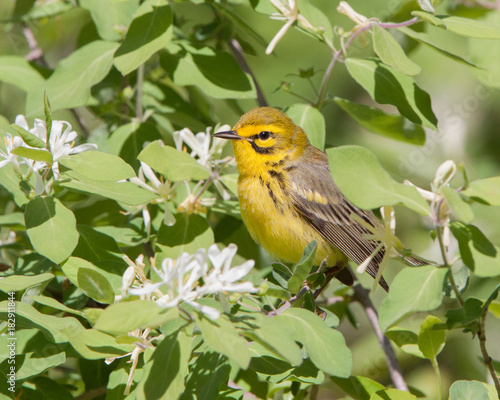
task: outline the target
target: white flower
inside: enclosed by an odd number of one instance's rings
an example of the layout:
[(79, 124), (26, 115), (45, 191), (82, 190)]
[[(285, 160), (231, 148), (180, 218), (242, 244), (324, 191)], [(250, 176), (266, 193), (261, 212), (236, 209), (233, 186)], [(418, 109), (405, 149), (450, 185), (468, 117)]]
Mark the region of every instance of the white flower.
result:
[(249, 282), (237, 282), (248, 274), (255, 264), (254, 260), (249, 260), (238, 266), (231, 268), (231, 262), (237, 250), (237, 246), (232, 244), (220, 251), (215, 243), (208, 249), (208, 255), (213, 267), (204, 280), (204, 285), (198, 290), (208, 294), (222, 292), (220, 291), (246, 293), (256, 290), (254, 286)]
[[(190, 129), (186, 128), (179, 131), (175, 131), (173, 134), (175, 144), (178, 151), (183, 151), (183, 145), (186, 144), (191, 150), (190, 155), (198, 161), (198, 163), (210, 170), (218, 164), (227, 162), (227, 159), (220, 159), (223, 148), (227, 143), (227, 140), (211, 136), (212, 127), (207, 127), (206, 132), (200, 132), (195, 135)], [(212, 182), (224, 200), (229, 200), (231, 197), (217, 177)], [(223, 131), (227, 131), (231, 129), (230, 125), (215, 126), (215, 132)]]
[[(84, 144), (74, 147), (74, 141), (78, 135), (76, 132), (71, 130), (72, 126), (66, 121), (53, 120), (48, 146), (46, 146), (47, 149), (52, 155), (53, 160), (52, 169), (55, 181), (60, 178), (59, 167), (57, 160), (61, 157), (66, 156), (71, 154), (75, 154), (90, 150), (96, 150), (97, 146), (94, 144)], [(34, 126), (31, 130), (24, 115), (18, 115), (15, 120), (15, 124), (34, 134), (47, 145), (47, 132), (45, 120), (35, 119)], [(31, 148), (28, 145), (23, 143), (24, 147)]]
[(280, 14), (272, 14), (271, 18), (278, 20), (285, 20), (287, 21), (283, 27), (282, 27), (271, 41), (268, 46), (266, 50), (266, 54), (271, 54), (277, 44), (284, 36), (288, 30), (293, 24), (297, 20), (305, 29), (312, 30), (316, 30), (314, 26), (311, 25), (303, 15), (299, 14), (298, 9), (298, 5), (296, 0), (271, 0), (271, 4), (279, 10)]
[[(158, 195), (158, 200), (164, 202), (164, 221), (165, 225), (170, 226), (174, 225), (176, 220), (169, 208), (168, 203), (178, 184), (171, 185), (171, 183), (167, 181), (164, 182), (158, 179), (151, 167), (145, 163), (142, 162), (138, 172), (138, 177), (135, 177), (128, 179), (133, 183)], [(141, 206), (143, 214), (144, 221), (148, 236), (150, 235), (151, 219), (146, 203), (145, 205)], [(146, 183), (146, 177), (150, 181), (151, 185)]]
[[(190, 129), (186, 128), (173, 133), (174, 140), (177, 150), (183, 151), (183, 143), (190, 147), (192, 157), (197, 159), (198, 163), (208, 168), (211, 168), (213, 164), (221, 162), (219, 159), (223, 148), (227, 142), (226, 140), (220, 138), (216, 138), (211, 135), (212, 127), (207, 127), (206, 132), (200, 132), (195, 135)], [(232, 128), (228, 125), (224, 125), (220, 127), (215, 127), (215, 131), (226, 131)]]
[[(247, 293), (257, 290), (250, 282), (237, 282), (246, 276), (254, 265), (254, 260), (249, 260), (239, 266), (231, 268), (231, 262), (237, 250), (236, 245), (232, 244), (220, 252), (215, 244), (209, 248), (208, 257), (206, 249), (199, 249), (193, 256), (185, 252), (175, 260), (169, 258), (163, 259), (161, 271), (154, 268), (160, 278), (160, 282), (154, 283), (148, 280), (143, 281), (141, 286), (128, 289), (129, 293), (142, 296), (156, 294), (156, 303), (165, 308), (175, 307), (183, 303), (187, 303), (197, 310), (205, 314), (212, 319), (220, 317), (220, 311), (212, 307), (200, 304), (196, 301), (203, 296), (229, 292)], [(212, 269), (208, 264), (208, 258), (212, 264)]]
[(15, 170), (18, 174), (22, 174), (21, 173), (17, 156), (11, 153), (15, 148), (20, 147), (23, 143), (22, 139), (18, 136), (12, 137), (12, 135), (7, 132), (4, 138), (6, 151), (0, 150), (0, 157), (4, 158), (4, 160), (0, 161), (0, 168), (8, 164), (8, 163), (12, 163)]

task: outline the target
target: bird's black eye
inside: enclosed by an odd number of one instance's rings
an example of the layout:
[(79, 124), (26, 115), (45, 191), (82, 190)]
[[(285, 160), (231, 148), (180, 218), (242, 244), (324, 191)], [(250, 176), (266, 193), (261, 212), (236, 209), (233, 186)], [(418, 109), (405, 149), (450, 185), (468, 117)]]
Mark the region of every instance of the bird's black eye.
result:
[(269, 138), (271, 134), (271, 132), (267, 131), (263, 131), (259, 133), (259, 139), (261, 140), (265, 140), (269, 139)]

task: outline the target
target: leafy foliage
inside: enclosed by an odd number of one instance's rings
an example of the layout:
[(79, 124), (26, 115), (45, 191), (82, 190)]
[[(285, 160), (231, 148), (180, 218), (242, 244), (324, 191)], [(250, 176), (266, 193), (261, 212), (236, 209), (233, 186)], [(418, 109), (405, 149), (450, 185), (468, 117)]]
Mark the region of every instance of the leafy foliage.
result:
[[(373, 1), (385, 16), (363, 15), (342, 1), (334, 14), (330, 3), (272, 1), (58, 0), (4, 2), (0, 47), (1, 100), (10, 99), (0, 117), (0, 209), (0, 297), (1, 399), (240, 399), (245, 398), (316, 399), (320, 388), (332, 396), (364, 400), (387, 399), (443, 398), (445, 391), (451, 400), (499, 398), (498, 363), (489, 356), (491, 331), (486, 328), (487, 314), (499, 319), (500, 250), (494, 220), (495, 207), (500, 205), (500, 176), (469, 180), (463, 164), (445, 160), (433, 150), (451, 119), (439, 109), (440, 96), (426, 80), (447, 72), (423, 61), (416, 51), (429, 49), (447, 62), (475, 75), (482, 83), (471, 101), (491, 97), (500, 80), (496, 54), (500, 54), (500, 11), (490, 2), (402, 1), (398, 8)], [(390, 268), (390, 290), (376, 310), (363, 299), (360, 281), (353, 289), (335, 282), (323, 290), (330, 277), (323, 266), (314, 265), (317, 243), (311, 241), (298, 264), (270, 263), (250, 240), (241, 220), (237, 198), (237, 172), (229, 145), (211, 134), (232, 129), (220, 122), (233, 121), (251, 106), (266, 104), (271, 97), (307, 134), (311, 143), (322, 150), (333, 142), (330, 130), (344, 140), (342, 120), (346, 113), (361, 127), (378, 136), (367, 136), (371, 148), (402, 145), (425, 154), (433, 169), (418, 183), (432, 180), (427, 190), (394, 178), (389, 171), (395, 155), (354, 145), (326, 149), (333, 178), (348, 199), (362, 209), (382, 208), (383, 226), (370, 233), (385, 248), (384, 267), (396, 249), (411, 266)], [(394, 344), (409, 367), (427, 363), (438, 384), (408, 388), (403, 379), (394, 379), (395, 364), (388, 366), (393, 381), (382, 373), (369, 373), (368, 363), (380, 370), (370, 351), (363, 349), (362, 364), (357, 338), (349, 329), (363, 323), (354, 304), (362, 304), (387, 355)], [(455, 351), (449, 332), (456, 329), (472, 333), (465, 347), (479, 346), (487, 370), (442, 374), (444, 354)], [(429, 231), (427, 262), (419, 266), (396, 235), (393, 207), (415, 217), (406, 225), (424, 221), (411, 233)], [(268, 16), (285, 22), (266, 48), (269, 22)], [(297, 74), (287, 75), (289, 55), (305, 63)], [(312, 42), (324, 52), (318, 60), (308, 57)], [(307, 50), (307, 55), (289, 49), (287, 39)], [(486, 160), (476, 160), (471, 170), (485, 171)], [(279, 66), (277, 76), (265, 62)]]

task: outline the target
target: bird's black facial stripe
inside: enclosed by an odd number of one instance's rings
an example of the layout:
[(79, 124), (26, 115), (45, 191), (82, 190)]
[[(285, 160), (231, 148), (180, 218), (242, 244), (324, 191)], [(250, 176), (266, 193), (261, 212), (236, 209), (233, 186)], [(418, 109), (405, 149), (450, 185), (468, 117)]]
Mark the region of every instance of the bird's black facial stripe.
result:
[(252, 148), (259, 154), (272, 154), (274, 151), (274, 146), (271, 146), (273, 145), (263, 147), (256, 144), (256, 141), (259, 140), (263, 142), (273, 137), (273, 133), (269, 131), (262, 131), (257, 134), (247, 137), (247, 141), (251, 144)]
[(258, 153), (261, 154), (270, 154), (274, 152), (274, 148), (272, 147), (261, 147), (256, 144), (254, 140), (249, 140), (249, 142), (254, 150)]

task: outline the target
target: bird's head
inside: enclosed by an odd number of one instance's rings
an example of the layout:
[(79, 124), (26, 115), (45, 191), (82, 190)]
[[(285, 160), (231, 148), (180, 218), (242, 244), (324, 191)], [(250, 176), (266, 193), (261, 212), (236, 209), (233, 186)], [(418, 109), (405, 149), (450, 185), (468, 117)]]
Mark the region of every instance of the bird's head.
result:
[(294, 159), (302, 154), (309, 143), (306, 135), (302, 129), (293, 123), (289, 117), (279, 110), (271, 107), (259, 107), (251, 110), (243, 115), (231, 131), (219, 132), (213, 136), (217, 137), (232, 140), (234, 152), (240, 174), (256, 174), (259, 170), (268, 169), (270, 165)]

